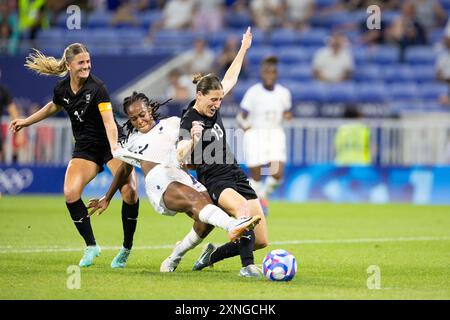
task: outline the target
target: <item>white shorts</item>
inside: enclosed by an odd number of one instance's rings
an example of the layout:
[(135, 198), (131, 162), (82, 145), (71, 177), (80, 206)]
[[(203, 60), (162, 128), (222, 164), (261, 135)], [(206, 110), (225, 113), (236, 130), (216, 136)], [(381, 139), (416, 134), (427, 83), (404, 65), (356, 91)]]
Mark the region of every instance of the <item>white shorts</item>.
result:
[(170, 183), (174, 182), (178, 182), (188, 186), (199, 192), (208, 191), (205, 187), (193, 177), (186, 172), (179, 168), (166, 166), (159, 164), (150, 171), (145, 178), (145, 186), (146, 192), (152, 206), (159, 214), (172, 216), (178, 213), (169, 209), (165, 205), (163, 198), (163, 195)]
[(244, 142), (243, 144), (244, 148), (245, 162), (249, 167), (253, 167), (265, 165), (271, 162), (286, 162), (286, 137), (283, 128), (277, 129), (262, 128), (264, 129), (250, 129), (245, 132), (244, 137)]

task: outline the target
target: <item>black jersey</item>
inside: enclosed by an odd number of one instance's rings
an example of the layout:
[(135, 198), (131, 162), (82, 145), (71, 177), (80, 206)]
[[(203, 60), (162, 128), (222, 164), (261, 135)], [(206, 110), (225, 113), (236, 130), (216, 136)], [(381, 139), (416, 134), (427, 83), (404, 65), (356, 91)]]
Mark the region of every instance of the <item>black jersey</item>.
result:
[(59, 82), (54, 89), (53, 102), (57, 105), (63, 107), (68, 114), (72, 125), (72, 129), (76, 144), (85, 145), (109, 145), (106, 132), (99, 108), (102, 108), (110, 104), (110, 98), (105, 85), (100, 79), (91, 74), (90, 75), (80, 90), (75, 94), (72, 91), (70, 85), (70, 76)]
[(180, 124), (180, 133), (179, 140), (191, 140), (190, 131), (192, 127), (192, 122), (197, 121), (202, 122), (204, 128), (201, 139), (195, 147), (191, 156), (191, 163), (195, 165), (199, 180), (203, 183), (206, 178), (216, 176), (220, 176), (235, 172), (235, 169), (239, 169), (235, 158), (226, 140), (226, 132), (219, 112), (217, 111), (214, 116), (210, 118), (202, 115), (194, 108), (195, 100), (189, 104), (188, 108), (184, 110)]

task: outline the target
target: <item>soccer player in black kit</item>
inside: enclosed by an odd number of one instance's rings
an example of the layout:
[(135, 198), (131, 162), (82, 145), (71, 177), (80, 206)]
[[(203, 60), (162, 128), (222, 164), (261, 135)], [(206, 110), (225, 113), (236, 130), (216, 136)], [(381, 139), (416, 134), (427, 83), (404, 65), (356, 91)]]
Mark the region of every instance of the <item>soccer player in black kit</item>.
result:
[(194, 84), (196, 84), (196, 99), (189, 104), (182, 117), (180, 125), (180, 135), (177, 150), (177, 157), (180, 162), (187, 162), (195, 166), (198, 179), (207, 189), (214, 203), (233, 216), (238, 217), (259, 215), (262, 219), (256, 229), (247, 232), (238, 242), (230, 242), (217, 248), (212, 244), (208, 244), (192, 270), (200, 270), (219, 261), (240, 254), (242, 265), (240, 275), (244, 277), (261, 277), (261, 271), (254, 263), (253, 250), (264, 248), (268, 244), (266, 223), (260, 203), (245, 174), (236, 161), (226, 141), (225, 129), (223, 125), (219, 110), (223, 98), (236, 84), (246, 52), (251, 46), (252, 35), (249, 27), (243, 37), (241, 47), (232, 64), (224, 76), (222, 81), (216, 76), (212, 74), (194, 76)]
[[(39, 74), (64, 76), (69, 72), (69, 76), (58, 82), (54, 89), (53, 100), (36, 112), (25, 119), (17, 119), (12, 121), (10, 127), (13, 132), (17, 132), (22, 129), (49, 117), (63, 109), (68, 113), (71, 122), (75, 145), (70, 162), (67, 167), (64, 184), (64, 194), (67, 208), (76, 227), (83, 238), (87, 246), (79, 265), (84, 268), (92, 265), (94, 258), (100, 255), (101, 249), (96, 243), (86, 207), (81, 198), (83, 190), (88, 183), (99, 173), (103, 171), (103, 165), (106, 164), (114, 176), (121, 164), (120, 160), (114, 159), (112, 153), (118, 149), (118, 126), (114, 117), (108, 92), (102, 81), (90, 73), (91, 69), (90, 55), (85, 45), (76, 43), (68, 46), (64, 51), (62, 58), (58, 60), (52, 57), (47, 57), (37, 50), (27, 58), (25, 66)], [(111, 263), (112, 268), (121, 268), (125, 266), (131, 250), (137, 222), (139, 202), (138, 198), (135, 173), (133, 172), (120, 190), (123, 201), (122, 206), (122, 217), (124, 236), (123, 246)]]

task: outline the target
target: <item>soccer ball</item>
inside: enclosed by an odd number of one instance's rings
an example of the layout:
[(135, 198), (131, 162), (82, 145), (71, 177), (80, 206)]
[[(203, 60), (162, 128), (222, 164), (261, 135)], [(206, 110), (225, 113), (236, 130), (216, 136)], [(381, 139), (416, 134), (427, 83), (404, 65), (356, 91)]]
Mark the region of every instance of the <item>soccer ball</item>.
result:
[(262, 266), (264, 275), (267, 280), (276, 281), (288, 281), (292, 280), (296, 273), (297, 269), (297, 263), (295, 258), (292, 254), (285, 250), (281, 249), (277, 249), (272, 251), (264, 258)]

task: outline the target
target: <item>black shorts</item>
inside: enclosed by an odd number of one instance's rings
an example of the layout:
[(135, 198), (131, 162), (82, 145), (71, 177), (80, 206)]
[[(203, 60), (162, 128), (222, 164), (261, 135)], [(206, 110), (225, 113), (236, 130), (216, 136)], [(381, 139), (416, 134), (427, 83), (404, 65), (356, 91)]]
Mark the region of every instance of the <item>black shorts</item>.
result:
[(100, 168), (99, 173), (105, 170), (104, 169), (103, 165), (110, 161), (113, 157), (109, 145), (85, 144), (76, 144), (72, 154), (72, 158), (79, 158), (91, 161), (96, 163)]
[(230, 171), (225, 174), (213, 176), (209, 176), (198, 180), (204, 184), (205, 188), (206, 187), (211, 198), (217, 206), (219, 198), (223, 190), (229, 188), (233, 189), (241, 195), (247, 200), (257, 199), (258, 198), (256, 193), (250, 185), (247, 177), (240, 167)]

